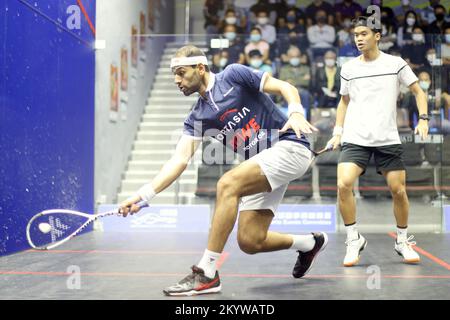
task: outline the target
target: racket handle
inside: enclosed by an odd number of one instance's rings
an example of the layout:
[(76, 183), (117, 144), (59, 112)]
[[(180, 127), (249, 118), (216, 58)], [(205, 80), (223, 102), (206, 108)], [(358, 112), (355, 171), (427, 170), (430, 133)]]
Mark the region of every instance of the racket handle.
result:
[(142, 209), (143, 208), (149, 207), (149, 205), (146, 201), (142, 201), (136, 204), (136, 205)]

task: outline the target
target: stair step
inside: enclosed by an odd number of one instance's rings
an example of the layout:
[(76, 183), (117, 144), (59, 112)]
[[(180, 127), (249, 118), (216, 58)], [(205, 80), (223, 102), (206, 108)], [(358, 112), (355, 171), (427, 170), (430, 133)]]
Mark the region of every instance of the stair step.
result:
[(169, 114), (165, 113), (160, 113), (144, 114), (141, 120), (146, 122), (153, 121), (157, 121), (162, 122), (162, 121), (166, 122), (179, 121), (184, 121), (187, 115), (186, 113), (177, 113)]
[[(137, 180), (142, 179), (140, 180), (147, 181), (152, 180), (159, 172), (159, 170), (144, 170), (146, 171), (138, 170), (128, 170), (125, 174), (125, 179), (130, 180), (136, 179)], [(188, 169), (184, 171), (180, 177), (182, 179), (197, 179), (197, 171), (192, 169), (190, 170)]]
[(164, 141), (178, 141), (182, 134), (182, 129), (176, 130), (164, 130), (142, 131), (138, 131), (137, 135), (137, 139), (141, 140), (142, 141), (157, 140), (158, 139)]

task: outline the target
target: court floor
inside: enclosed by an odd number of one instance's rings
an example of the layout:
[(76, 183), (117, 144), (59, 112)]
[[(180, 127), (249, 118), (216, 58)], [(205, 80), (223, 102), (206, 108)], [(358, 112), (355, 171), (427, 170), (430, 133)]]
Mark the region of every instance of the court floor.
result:
[(309, 275), (302, 279), (295, 279), (290, 275), (297, 254), (290, 250), (252, 255), (241, 253), (233, 234), (219, 263), (222, 286), (222, 293), (185, 298), (165, 297), (162, 293), (163, 288), (176, 282), (187, 274), (190, 266), (198, 262), (203, 252), (207, 237), (207, 233), (104, 233), (96, 231), (81, 236), (53, 251), (44, 252), (27, 251), (0, 258), (0, 299), (165, 299), (278, 300), (337, 299), (450, 299), (450, 234), (416, 234), (417, 250), (423, 259), (419, 265), (405, 265), (393, 250), (393, 235), (388, 233), (364, 234), (369, 243), (361, 258), (360, 265), (352, 268), (345, 268), (341, 264), (345, 250), (345, 234), (331, 234), (327, 249), (320, 255)]

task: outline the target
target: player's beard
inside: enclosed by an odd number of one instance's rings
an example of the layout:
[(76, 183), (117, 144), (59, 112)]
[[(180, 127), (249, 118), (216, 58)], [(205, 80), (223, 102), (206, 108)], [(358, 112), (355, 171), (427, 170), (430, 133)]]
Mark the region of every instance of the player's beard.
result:
[(194, 93), (199, 92), (201, 85), (201, 80), (199, 75), (195, 73), (193, 76), (193, 80), (192, 78), (189, 88), (188, 86), (183, 86), (184, 90), (182, 91), (185, 96), (189, 96)]

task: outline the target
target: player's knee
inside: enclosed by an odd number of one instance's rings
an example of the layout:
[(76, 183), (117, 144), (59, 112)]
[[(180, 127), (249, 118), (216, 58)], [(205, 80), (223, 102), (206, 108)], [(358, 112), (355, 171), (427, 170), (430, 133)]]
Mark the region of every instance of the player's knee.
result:
[(353, 183), (350, 182), (350, 181), (343, 179), (339, 179), (337, 183), (338, 192), (341, 194), (347, 194), (352, 192), (353, 190)]
[(240, 248), (244, 253), (249, 254), (255, 254), (261, 251), (262, 245), (258, 239), (249, 236), (242, 233), (238, 233), (238, 244)]
[(393, 185), (395, 186), (390, 186), (390, 191), (393, 197), (397, 199), (400, 199), (406, 197), (406, 189), (404, 185)]
[(233, 178), (231, 174), (226, 174), (222, 177), (221, 177), (217, 183), (217, 193), (221, 195), (230, 195), (234, 194), (237, 190), (236, 186), (236, 182), (234, 178)]

